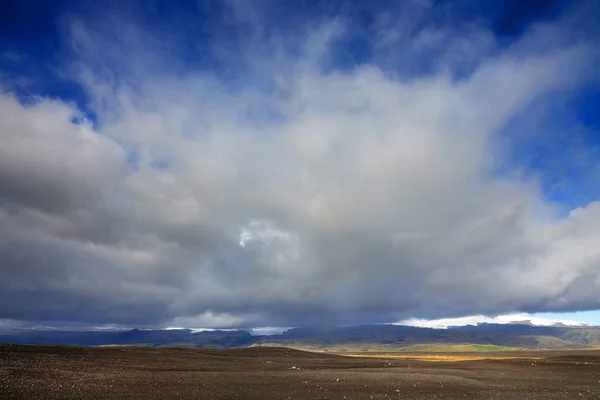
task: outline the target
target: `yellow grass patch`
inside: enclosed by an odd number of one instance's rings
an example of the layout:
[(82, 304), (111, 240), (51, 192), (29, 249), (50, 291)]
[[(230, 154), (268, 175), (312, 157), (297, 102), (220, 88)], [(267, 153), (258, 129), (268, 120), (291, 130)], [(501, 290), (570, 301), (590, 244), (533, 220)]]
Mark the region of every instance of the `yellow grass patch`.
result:
[(428, 354), (347, 354), (346, 352), (345, 356), (364, 358), (395, 359), (411, 360), (430, 361), (455, 362), (460, 361), (471, 361), (475, 360), (498, 359), (540, 359), (543, 357), (504, 356), (486, 355), (478, 355), (446, 354), (442, 355)]

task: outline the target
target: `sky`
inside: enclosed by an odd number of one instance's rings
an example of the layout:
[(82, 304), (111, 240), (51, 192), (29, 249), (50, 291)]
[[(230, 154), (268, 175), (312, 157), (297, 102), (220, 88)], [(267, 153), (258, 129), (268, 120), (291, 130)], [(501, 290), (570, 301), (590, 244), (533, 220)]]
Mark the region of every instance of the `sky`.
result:
[(0, 326), (97, 326), (229, 328), (442, 321), (475, 316), (483, 321), (501, 321), (512, 315), (600, 323), (600, 55), (599, 0), (482, 2), (473, 0), (324, 1), (224, 0), (70, 1), (6, 0), (0, 18)]

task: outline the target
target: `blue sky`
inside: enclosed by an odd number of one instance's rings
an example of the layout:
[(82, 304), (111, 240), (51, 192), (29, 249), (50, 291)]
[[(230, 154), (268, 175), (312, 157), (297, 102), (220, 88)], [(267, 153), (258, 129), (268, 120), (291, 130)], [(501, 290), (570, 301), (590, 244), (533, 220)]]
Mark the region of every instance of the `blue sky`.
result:
[(586, 312), (560, 313), (542, 313), (536, 314), (537, 317), (553, 319), (562, 319), (574, 321), (579, 321), (588, 323), (594, 325), (600, 325), (600, 313), (596, 311), (590, 311)]
[[(570, 1), (548, 0), (500, 2), (492, 5), (474, 1), (386, 1), (375, 5), (362, 1), (339, 2), (311, 1), (287, 3), (268, 1), (245, 4), (240, 12), (247, 12), (245, 24), (231, 23), (232, 13), (226, 2), (166, 1), (133, 2), (127, 7), (109, 1), (96, 4), (71, 1), (26, 1), (7, 1), (2, 18), (0, 44), (3, 55), (0, 61), (4, 87), (23, 97), (39, 95), (55, 97), (74, 102), (93, 119), (95, 111), (89, 108), (85, 91), (57, 68), (72, 54), (65, 28), (65, 19), (74, 16), (97, 25), (96, 14), (109, 10), (125, 19), (131, 16), (145, 29), (154, 35), (171, 34), (168, 52), (184, 64), (180, 68), (201, 70), (220, 75), (229, 85), (240, 79), (240, 84), (269, 85), (268, 77), (245, 75), (257, 73), (229, 52), (225, 58), (216, 54), (222, 45), (234, 49), (241, 44), (243, 35), (250, 30), (250, 18), (260, 14), (266, 36), (269, 30), (292, 36), (296, 27), (330, 18), (344, 18), (349, 21), (347, 31), (333, 46), (326, 68), (337, 70), (351, 70), (374, 61), (388, 72), (409, 79), (433, 73), (438, 66), (435, 52), (422, 54), (409, 62), (387, 64), (372, 54), (372, 33), (377, 13), (387, 9), (399, 9), (431, 23), (422, 13), (422, 8), (449, 9), (434, 15), (435, 23), (460, 31), (464, 25), (476, 24), (489, 28), (502, 48), (513, 45), (533, 24), (558, 18), (573, 5)], [(511, 121), (507, 122), (506, 134), (510, 140), (509, 168), (515, 164), (539, 180), (547, 197), (574, 208), (594, 200), (598, 196), (597, 165), (600, 124), (600, 88), (597, 83), (590, 83), (569, 94), (566, 101), (544, 106), (542, 111), (525, 109)], [(580, 26), (568, 33), (573, 36), (588, 34), (595, 29), (596, 18), (590, 17)], [(456, 80), (474, 66), (466, 64), (455, 68)], [(113, 68), (110, 59), (103, 60), (100, 55), (98, 68)], [(110, 31), (110, 26), (99, 27), (100, 35)], [(533, 124), (527, 115), (530, 112), (538, 113)], [(513, 135), (519, 129), (527, 130), (527, 134)], [(418, 32), (418, 22), (413, 29)]]
[[(0, 263), (15, 272), (0, 298), (0, 319), (34, 322), (208, 327), (253, 326), (292, 326), (332, 318), (341, 323), (390, 322), (407, 319), (528, 313), (600, 323), (600, 256), (593, 246), (600, 237), (594, 225), (600, 188), (600, 74), (596, 72), (599, 4), (594, 1), (526, 1), (484, 2), (468, 0), (324, 1), (227, 0), (99, 2), (8, 0), (0, 16), (0, 111), (5, 173), (0, 173), (0, 216), (17, 228), (1, 232), (10, 246), (0, 248)], [(18, 301), (24, 308), (11, 310), (8, 305)], [(152, 305), (157, 313), (140, 312)], [(382, 300), (383, 290), (395, 293)], [(100, 281), (96, 292), (86, 289)]]

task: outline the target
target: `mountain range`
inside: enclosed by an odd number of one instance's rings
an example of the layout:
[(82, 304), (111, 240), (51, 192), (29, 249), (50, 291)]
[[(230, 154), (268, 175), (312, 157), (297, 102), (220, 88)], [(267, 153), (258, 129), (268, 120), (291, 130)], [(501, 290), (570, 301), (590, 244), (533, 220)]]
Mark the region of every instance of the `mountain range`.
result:
[(589, 348), (600, 347), (600, 327), (571, 327), (558, 324), (553, 326), (536, 326), (525, 322), (512, 324), (491, 324), (487, 323), (442, 329), (427, 328), (397, 325), (366, 325), (342, 327), (305, 327), (293, 328), (276, 335), (256, 335), (244, 330), (226, 330), (196, 331), (188, 329), (148, 330), (135, 329), (127, 330), (68, 330), (22, 329), (0, 331), (0, 342), (23, 344), (61, 344), (91, 346), (116, 345), (140, 345), (158, 347), (168, 346), (206, 348), (228, 348), (254, 346), (281, 346), (311, 350), (344, 352), (349, 351), (451, 351), (533, 349)]

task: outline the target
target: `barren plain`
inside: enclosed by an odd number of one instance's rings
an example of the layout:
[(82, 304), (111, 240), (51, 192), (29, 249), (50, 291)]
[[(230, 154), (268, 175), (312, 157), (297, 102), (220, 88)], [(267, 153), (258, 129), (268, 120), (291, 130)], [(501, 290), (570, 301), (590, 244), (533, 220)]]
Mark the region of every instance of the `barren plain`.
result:
[(359, 354), (348, 356), (305, 352), (281, 348), (258, 347), (224, 350), (134, 347), (91, 347), (24, 345), (0, 345), (0, 399), (257, 399), (500, 399), (600, 399), (600, 351), (591, 350), (434, 354), (429, 353)]

